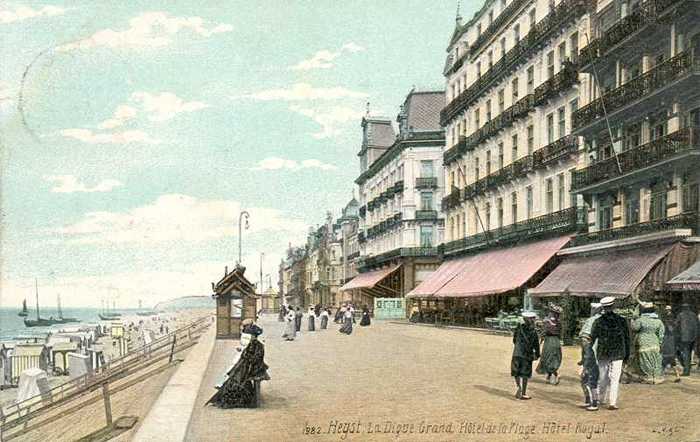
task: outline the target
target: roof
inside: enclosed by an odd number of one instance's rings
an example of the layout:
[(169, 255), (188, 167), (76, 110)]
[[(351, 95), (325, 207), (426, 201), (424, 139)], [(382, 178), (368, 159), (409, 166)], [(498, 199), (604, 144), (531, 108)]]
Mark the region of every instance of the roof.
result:
[(373, 288), (381, 281), (399, 268), (401, 264), (397, 264), (389, 267), (377, 270), (359, 274), (340, 288), (340, 291), (345, 291), (353, 289), (366, 288)]
[(697, 261), (687, 269), (671, 279), (666, 283), (667, 287), (673, 290), (685, 291), (686, 290), (691, 291), (696, 290), (700, 290), (700, 261)]
[(244, 277), (245, 267), (237, 264), (233, 271), (226, 273), (222, 279), (213, 286), (214, 296), (217, 296), (230, 293), (232, 290), (243, 291), (250, 295), (254, 295), (255, 291), (253, 284)]
[(663, 245), (623, 250), (609, 251), (602, 253), (565, 255), (563, 261), (535, 288), (528, 292), (534, 296), (558, 296), (564, 294), (576, 296), (601, 297), (610, 296), (625, 297), (635, 292), (640, 284), (655, 265), (665, 257), (674, 246), (667, 244)]
[(406, 296), (411, 297), (461, 298), (485, 296), (505, 293), (525, 286), (531, 278), (537, 274), (556, 253), (569, 242), (570, 236), (564, 236), (551, 239), (533, 242), (509, 248), (492, 249), (481, 253), (457, 259), (453, 264), (444, 263), (442, 268), (430, 275), (427, 280), (420, 284)]
[(39, 356), (46, 351), (46, 346), (43, 344), (17, 344), (14, 352), (13, 356)]
[(444, 91), (430, 91), (414, 92), (412, 91), (407, 97), (402, 107), (402, 111), (399, 115), (398, 120), (405, 116), (407, 120), (406, 129), (413, 131), (441, 131), (440, 118), (440, 112), (445, 105), (445, 95)]
[(362, 124), (366, 131), (366, 146), (389, 148), (394, 143), (396, 136), (394, 129), (389, 119), (381, 117), (363, 117)]

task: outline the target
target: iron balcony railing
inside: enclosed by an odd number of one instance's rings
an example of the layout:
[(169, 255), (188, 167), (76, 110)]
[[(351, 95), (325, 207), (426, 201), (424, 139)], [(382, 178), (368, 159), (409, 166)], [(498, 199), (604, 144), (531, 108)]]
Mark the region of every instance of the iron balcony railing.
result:
[[(404, 189), (404, 182), (405, 181), (401, 180), (396, 182), (379, 195), (373, 199), (368, 202), (366, 208), (367, 211), (372, 211), (377, 208), (378, 208), (383, 204), (391, 200), (396, 194), (403, 193)], [(360, 216), (364, 216), (361, 212)], [(362, 211), (362, 207), (360, 210)]]
[(545, 237), (551, 235), (579, 231), (586, 229), (585, 216), (585, 209), (573, 207), (534, 218), (473, 235), (443, 244), (443, 254), (450, 255), (492, 245), (505, 245)]
[(553, 9), (547, 16), (533, 26), (527, 35), (512, 48), (482, 76), (474, 83), (450, 102), (441, 112), (440, 117), (441, 126), (445, 126), (451, 120), (482, 95), (484, 91), (503, 78), (524, 59), (539, 49), (544, 41), (560, 33), (562, 28), (569, 22), (579, 17), (596, 4), (596, 0), (564, 0)]
[(678, 215), (629, 225), (621, 227), (580, 234), (576, 235), (572, 240), (572, 246), (579, 246), (606, 241), (618, 240), (655, 232), (679, 229), (691, 229), (693, 233), (697, 233), (698, 221), (698, 215), (694, 212), (686, 212)]
[(396, 213), (396, 214), (382, 221), (374, 226), (370, 227), (367, 231), (367, 239), (372, 239), (385, 233), (401, 225), (402, 216), (401, 213)]
[(441, 208), (443, 212), (450, 210), (455, 207), (459, 206), (461, 199), (461, 192), (459, 188), (453, 187), (452, 192), (442, 200), (441, 204)]
[(416, 210), (415, 215), (415, 219), (418, 220), (432, 220), (437, 219), (439, 213), (435, 210)]
[(533, 168), (538, 169), (544, 167), (559, 160), (577, 152), (578, 148), (578, 138), (572, 135), (567, 135), (534, 152), (533, 157)]
[(415, 183), (415, 187), (418, 189), (429, 188), (433, 188), (437, 187), (438, 183), (437, 177), (417, 177)]
[(672, 158), (681, 153), (700, 150), (699, 133), (698, 128), (685, 128), (640, 146), (630, 149), (612, 157), (597, 162), (583, 169), (574, 171), (572, 177), (572, 192), (601, 182), (620, 177), (644, 168), (652, 166), (662, 161)]
[(524, 6), (529, 3), (530, 0), (514, 0), (509, 4), (487, 28), (480, 35), (469, 48), (469, 52), (472, 56), (479, 52), (488, 41), (501, 30), (501, 27), (509, 21), (515, 13), (521, 9)]
[(534, 90), (534, 102), (537, 107), (544, 104), (549, 100), (555, 98), (560, 94), (564, 93), (579, 81), (577, 67), (571, 62), (566, 61), (561, 71), (548, 80), (543, 83)]
[(358, 261), (358, 267), (364, 268), (379, 265), (395, 259), (407, 257), (438, 257), (438, 247), (411, 247), (409, 248), (399, 248), (374, 256), (369, 256), (361, 257), (361, 265)]
[(647, 72), (633, 79), (621, 86), (606, 93), (602, 97), (597, 99), (573, 113), (572, 118), (574, 130), (579, 129), (604, 118), (606, 112), (610, 114), (662, 88), (672, 82), (690, 73), (695, 65), (692, 50), (687, 50), (664, 62)]

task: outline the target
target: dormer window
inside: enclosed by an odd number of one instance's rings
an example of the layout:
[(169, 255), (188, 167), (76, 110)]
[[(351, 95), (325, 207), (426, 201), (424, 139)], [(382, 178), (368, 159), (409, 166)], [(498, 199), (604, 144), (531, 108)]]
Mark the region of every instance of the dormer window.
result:
[(476, 29), (477, 34), (477, 38), (481, 36), (482, 29), (481, 24), (482, 23), (478, 23)]

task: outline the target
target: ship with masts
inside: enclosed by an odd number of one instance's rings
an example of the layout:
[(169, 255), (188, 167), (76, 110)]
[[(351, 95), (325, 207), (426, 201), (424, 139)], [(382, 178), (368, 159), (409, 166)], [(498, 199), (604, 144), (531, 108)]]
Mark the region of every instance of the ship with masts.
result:
[[(57, 295), (57, 317), (42, 318), (40, 314), (38, 284), (38, 280), (35, 280), (36, 311), (36, 319), (29, 319), (25, 318), (23, 322), (26, 327), (44, 327), (59, 324), (79, 322), (80, 320), (76, 318), (64, 317), (61, 306), (60, 295)], [(24, 315), (21, 314), (25, 311), (19, 313), (20, 316), (28, 316), (28, 312)], [(23, 304), (25, 310), (26, 308), (26, 300)]]

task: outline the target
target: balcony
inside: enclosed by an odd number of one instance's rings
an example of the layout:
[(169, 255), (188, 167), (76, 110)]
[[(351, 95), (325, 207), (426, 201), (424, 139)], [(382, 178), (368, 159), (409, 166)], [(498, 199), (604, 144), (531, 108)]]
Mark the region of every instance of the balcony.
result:
[(377, 266), (395, 259), (409, 257), (438, 257), (438, 249), (435, 247), (412, 247), (410, 248), (399, 248), (374, 256), (366, 256), (361, 258), (361, 265), (358, 261), (358, 267), (364, 268), (372, 266)]
[(438, 214), (436, 210), (416, 210), (415, 215), (415, 219), (418, 220), (433, 220), (437, 219), (438, 215)]
[(396, 213), (396, 214), (382, 221), (374, 226), (370, 227), (367, 232), (367, 239), (372, 239), (385, 233), (401, 225), (402, 216), (401, 213)]
[(528, 4), (530, 0), (514, 0), (509, 4), (472, 44), (469, 49), (469, 53), (473, 56), (480, 51), (491, 38), (498, 33), (501, 29), (512, 17), (516, 13), (524, 6)]
[(460, 135), (459, 138), (458, 143), (453, 146), (445, 151), (443, 155), (443, 165), (447, 166), (448, 165), (458, 160), (467, 150), (466, 146), (467, 144), (467, 140), (465, 136)]
[(394, 188), (394, 194), (403, 193), (404, 189), (404, 181), (402, 180), (398, 180), (400, 181), (396, 181), (393, 186)]
[(567, 135), (534, 152), (533, 157), (533, 167), (536, 169), (544, 167), (567, 157), (577, 152), (578, 148), (578, 144), (577, 137), (571, 135)]
[(601, 97), (581, 108), (572, 115), (573, 129), (577, 130), (602, 120), (606, 113), (609, 115), (640, 99), (657, 91), (697, 69), (692, 51), (688, 50), (660, 64), (654, 68), (619, 87), (606, 93)]
[(436, 188), (438, 183), (437, 178), (438, 177), (417, 177), (415, 183), (415, 188), (419, 189), (423, 189)]
[(478, 80), (456, 97), (441, 111), (440, 122), (442, 126), (446, 126), (448, 122), (469, 106), (489, 88), (509, 74), (521, 62), (539, 49), (545, 41), (560, 33), (567, 23), (583, 15), (589, 7), (594, 7), (596, 0), (563, 0), (557, 7), (531, 29), (529, 33), (512, 48), (482, 76)]
[(444, 255), (453, 255), (478, 250), (486, 247), (506, 245), (511, 245), (523, 241), (527, 241), (577, 231), (581, 231), (586, 228), (585, 217), (585, 212), (583, 208), (574, 207), (513, 224), (446, 243), (443, 247)]
[(692, 229), (693, 233), (697, 233), (698, 217), (697, 213), (691, 212), (687, 212), (679, 215), (656, 220), (638, 223), (616, 228), (603, 230), (576, 235), (572, 240), (572, 246), (581, 246), (606, 241), (618, 240), (656, 232), (678, 229)]
[(579, 191), (584, 188), (623, 176), (655, 165), (673, 158), (682, 153), (693, 151), (697, 153), (700, 149), (699, 134), (699, 128), (685, 128), (635, 148), (623, 152), (615, 156), (597, 162), (585, 168), (573, 172), (572, 181), (572, 191)]
[(534, 157), (531, 155), (521, 158), (510, 164), (465, 187), (464, 192), (464, 200), (473, 199), (483, 193), (500, 185), (503, 185), (515, 179), (522, 177), (535, 170), (534, 165)]
[(540, 106), (544, 104), (549, 100), (555, 98), (560, 94), (564, 93), (579, 81), (578, 78), (578, 72), (575, 65), (570, 62), (565, 62), (564, 66), (561, 71), (535, 89), (534, 94), (534, 102), (536, 106)]
[(441, 203), (441, 208), (443, 212), (447, 212), (453, 208), (459, 206), (461, 199), (461, 194), (460, 190), (455, 187), (454, 186), (452, 192), (448, 196), (444, 197)]

